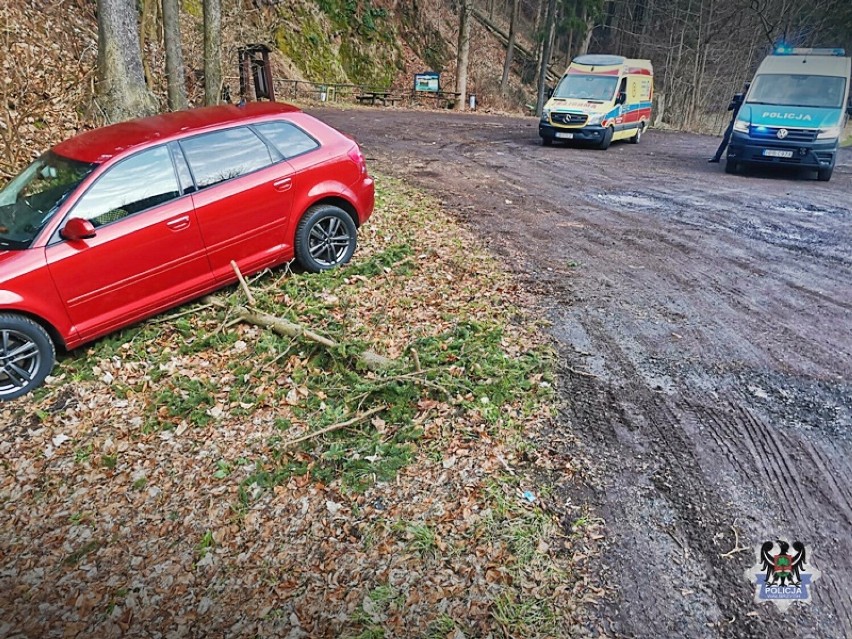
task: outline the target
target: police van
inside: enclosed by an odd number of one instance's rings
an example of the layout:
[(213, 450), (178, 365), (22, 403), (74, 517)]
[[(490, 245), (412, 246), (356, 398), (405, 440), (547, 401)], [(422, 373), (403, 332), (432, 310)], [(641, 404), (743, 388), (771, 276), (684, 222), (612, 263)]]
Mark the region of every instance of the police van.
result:
[(843, 49), (799, 49), (782, 47), (763, 60), (758, 69), (737, 115), (726, 159), (726, 173), (736, 173), (740, 168), (751, 165), (799, 167), (817, 171), (819, 181), (830, 181), (835, 164), (840, 138), (852, 109), (849, 98), (852, 62)]
[(653, 90), (653, 70), (650, 60), (629, 59), (613, 55), (582, 55), (573, 60), (545, 105), (539, 124), (539, 132), (543, 145), (549, 146), (555, 141), (580, 141), (593, 143), (600, 149), (607, 149), (613, 140), (625, 139), (637, 144), (651, 121)]

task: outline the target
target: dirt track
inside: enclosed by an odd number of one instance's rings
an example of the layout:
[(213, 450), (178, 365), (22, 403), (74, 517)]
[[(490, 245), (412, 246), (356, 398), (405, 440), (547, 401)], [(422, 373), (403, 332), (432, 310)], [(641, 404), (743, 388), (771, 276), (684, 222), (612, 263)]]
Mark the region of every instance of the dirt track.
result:
[[(560, 492), (568, 500), (590, 499), (607, 524), (608, 545), (600, 579), (614, 592), (595, 620), (610, 634), (629, 637), (852, 637), (852, 161), (852, 152), (844, 151), (830, 184), (790, 175), (726, 176), (720, 166), (705, 163), (718, 141), (709, 137), (651, 131), (638, 146), (615, 143), (608, 151), (540, 146), (534, 119), (376, 109), (314, 112), (361, 142), (373, 167), (431, 190), (485, 239), (540, 297), (549, 314), (561, 353), (560, 391), (564, 397), (562, 453), (590, 460), (587, 486), (563, 485)], [(782, 616), (769, 604), (756, 605), (743, 573), (755, 561), (752, 550), (719, 557), (734, 548), (734, 527), (745, 547), (782, 536), (809, 544), (814, 564), (822, 571), (811, 606), (796, 605)]]

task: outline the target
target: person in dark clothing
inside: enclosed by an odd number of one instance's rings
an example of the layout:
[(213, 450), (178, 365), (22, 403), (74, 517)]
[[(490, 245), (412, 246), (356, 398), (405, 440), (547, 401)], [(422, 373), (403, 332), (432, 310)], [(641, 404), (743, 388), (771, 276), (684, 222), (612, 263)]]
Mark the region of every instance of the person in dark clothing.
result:
[(745, 83), (743, 92), (734, 95), (729, 105), (727, 110), (732, 112), (732, 117), (723, 135), (723, 138), (714, 156), (707, 161), (711, 163), (719, 163), (723, 154), (729, 143), (733, 132), (733, 128), (737, 118), (740, 108), (744, 102), (745, 96), (749, 89), (750, 83)]

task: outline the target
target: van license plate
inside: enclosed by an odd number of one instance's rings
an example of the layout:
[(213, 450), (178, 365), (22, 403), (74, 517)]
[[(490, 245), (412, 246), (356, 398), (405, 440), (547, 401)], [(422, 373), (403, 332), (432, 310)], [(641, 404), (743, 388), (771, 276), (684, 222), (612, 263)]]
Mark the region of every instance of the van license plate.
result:
[(793, 151), (783, 150), (767, 149), (763, 149), (763, 155), (767, 157), (788, 158), (793, 158)]
[(574, 133), (557, 132), (556, 134), (555, 134), (557, 138), (566, 139), (573, 139), (574, 137)]

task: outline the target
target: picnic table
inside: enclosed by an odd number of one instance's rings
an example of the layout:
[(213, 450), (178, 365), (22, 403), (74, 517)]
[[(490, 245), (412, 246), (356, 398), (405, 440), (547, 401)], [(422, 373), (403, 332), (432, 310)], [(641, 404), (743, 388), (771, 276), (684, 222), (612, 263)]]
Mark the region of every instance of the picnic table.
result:
[(458, 92), (442, 91), (419, 91), (415, 90), (411, 96), (415, 102), (425, 101), (423, 102), (434, 102), (435, 108), (453, 108), (462, 94)]
[(355, 96), (357, 101), (362, 104), (367, 104), (374, 105), (379, 104), (383, 106), (393, 106), (398, 102), (402, 100), (402, 96), (394, 95), (386, 91), (363, 91)]

